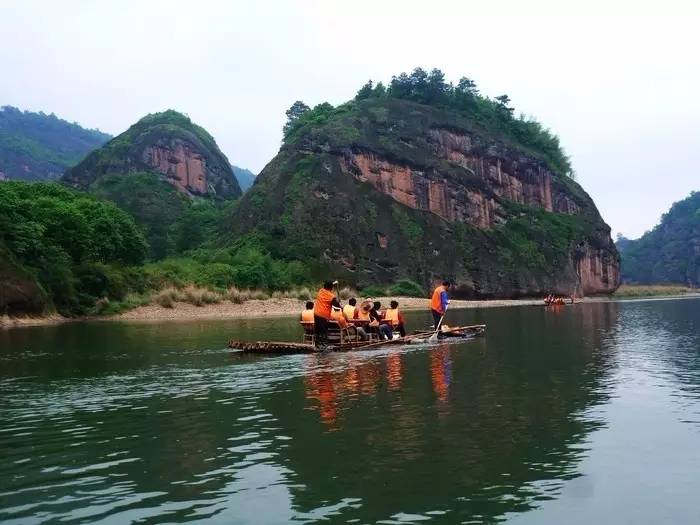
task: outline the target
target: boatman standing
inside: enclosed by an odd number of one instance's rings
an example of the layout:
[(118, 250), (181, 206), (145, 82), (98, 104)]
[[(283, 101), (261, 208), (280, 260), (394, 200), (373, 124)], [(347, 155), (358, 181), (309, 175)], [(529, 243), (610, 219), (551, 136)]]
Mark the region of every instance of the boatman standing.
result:
[(333, 306), (340, 308), (341, 306), (333, 291), (334, 284), (337, 284), (337, 282), (326, 281), (318, 292), (314, 306), (314, 318), (315, 336), (316, 346), (323, 347), (327, 345), (327, 322), (332, 319), (332, 310)]
[(432, 295), (430, 303), (431, 311), (434, 321), (434, 328), (437, 329), (439, 323), (446, 310), (449, 303), (449, 297), (448, 292), (451, 286), (450, 281), (444, 280), (441, 285), (436, 287)]

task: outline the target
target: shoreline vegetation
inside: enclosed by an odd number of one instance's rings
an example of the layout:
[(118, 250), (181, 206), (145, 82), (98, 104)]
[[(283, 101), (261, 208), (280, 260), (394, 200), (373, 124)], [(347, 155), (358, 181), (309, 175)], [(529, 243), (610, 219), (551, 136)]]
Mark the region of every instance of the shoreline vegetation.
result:
[[(124, 301), (114, 304), (105, 301), (101, 315), (66, 317), (54, 312), (45, 315), (12, 317), (5, 315), (0, 317), (0, 330), (16, 327), (50, 325), (70, 322), (93, 321), (181, 321), (243, 319), (295, 316), (302, 310), (305, 302), (313, 299), (314, 293), (310, 288), (305, 287), (283, 292), (268, 293), (264, 291), (232, 288), (221, 292), (194, 286), (187, 286), (182, 288), (168, 287), (151, 294), (127, 296)], [(700, 295), (699, 290), (681, 286), (665, 285), (623, 285), (611, 296), (587, 297), (577, 299), (575, 303), (603, 302), (618, 299), (651, 298), (668, 298)], [(399, 301), (401, 309), (411, 311), (427, 309), (427, 298), (385, 294), (387, 290), (371, 289), (373, 293), (361, 292), (345, 287), (337, 292), (343, 302), (352, 297), (362, 298), (371, 297), (387, 305), (392, 298)], [(522, 306), (539, 306), (543, 304), (541, 297), (513, 299), (451, 300), (451, 309), (465, 309)]]
[(679, 285), (668, 285), (664, 284), (658, 285), (644, 285), (622, 284), (612, 296), (615, 298), (631, 298), (654, 297), (666, 297), (700, 294), (700, 289), (692, 288)]

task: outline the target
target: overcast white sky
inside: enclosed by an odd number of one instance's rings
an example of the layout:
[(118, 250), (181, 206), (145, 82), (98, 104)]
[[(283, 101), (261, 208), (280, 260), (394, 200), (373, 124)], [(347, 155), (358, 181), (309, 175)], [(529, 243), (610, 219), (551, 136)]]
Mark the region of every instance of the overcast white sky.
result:
[(393, 74), (418, 67), (443, 69), (450, 81), (469, 75), (486, 95), (510, 94), (517, 111), (533, 115), (557, 133), (573, 161), (579, 181), (592, 196), (612, 230), (635, 238), (654, 225), (673, 202), (700, 188), (697, 169), (700, 164), (700, 10), (693, 1), (579, 1), (547, 0), (417, 1), (175, 1), (59, 1), (0, 0), (0, 104), (49, 113), (117, 135), (146, 113), (172, 108), (182, 111), (211, 132), (231, 162), (258, 172), (278, 152), (285, 110), (298, 98), (311, 105), (324, 101), (336, 104), (349, 100), (367, 79), (388, 81)]

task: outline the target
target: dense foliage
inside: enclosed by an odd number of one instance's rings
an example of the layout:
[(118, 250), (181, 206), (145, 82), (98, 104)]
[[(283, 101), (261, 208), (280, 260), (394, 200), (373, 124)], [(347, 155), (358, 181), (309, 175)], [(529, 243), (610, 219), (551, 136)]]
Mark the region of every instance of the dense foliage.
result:
[(0, 172), (10, 179), (33, 180), (57, 179), (68, 167), (77, 163), (90, 151), (100, 146), (110, 139), (109, 135), (96, 130), (85, 129), (76, 123), (70, 123), (52, 114), (48, 115), (42, 112), (37, 113), (20, 110), (11, 106), (0, 107)]
[[(371, 80), (358, 91), (354, 102), (372, 99), (400, 99), (457, 112), (468, 118), (472, 124), (489, 133), (498, 135), (516, 146), (544, 159), (554, 171), (562, 175), (572, 176), (573, 172), (570, 161), (560, 145), (558, 137), (535, 120), (521, 115), (516, 117), (507, 94), (492, 99), (480, 94), (474, 80), (462, 77), (456, 85), (446, 82), (444, 74), (438, 68), (429, 72), (417, 67), (411, 74), (403, 73), (393, 77), (387, 88), (381, 82), (375, 85)], [(287, 122), (284, 128), (285, 139), (290, 140), (305, 126), (325, 123), (334, 116), (352, 111), (355, 105), (351, 102), (335, 108), (327, 103), (320, 104), (312, 109), (298, 100), (287, 112)]]
[(0, 243), (18, 264), (36, 278), (60, 312), (79, 313), (91, 307), (99, 297), (121, 293), (111, 288), (109, 274), (121, 268), (142, 263), (146, 253), (146, 242), (130, 216), (114, 205), (68, 189), (54, 183), (37, 183), (7, 182), (0, 185)]
[(622, 277), (625, 282), (646, 284), (671, 283), (695, 287), (700, 286), (700, 192), (694, 192), (684, 200), (674, 203), (668, 212), (662, 216), (660, 223), (652, 230), (646, 233), (638, 240), (619, 238), (617, 244), (622, 254)]

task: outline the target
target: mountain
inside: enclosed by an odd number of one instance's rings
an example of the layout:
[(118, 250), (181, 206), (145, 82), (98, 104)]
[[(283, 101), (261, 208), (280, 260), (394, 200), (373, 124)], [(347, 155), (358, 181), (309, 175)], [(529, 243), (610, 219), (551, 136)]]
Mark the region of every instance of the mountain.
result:
[(112, 137), (97, 130), (86, 130), (76, 123), (70, 123), (55, 116), (19, 110), (11, 106), (3, 106), (0, 110), (0, 179), (14, 179), (30, 181), (51, 180), (59, 178), (67, 168), (78, 163), (87, 153), (108, 141)]
[(428, 75), (420, 69), (393, 78), (390, 86), (367, 84), (353, 101), (334, 107), (326, 103), (310, 109), (299, 101), (289, 109), (283, 146), (229, 216), (228, 229), (237, 246), (254, 246), (280, 259), (305, 261), (319, 276), (332, 274), (361, 287), (411, 278), (425, 287), (446, 276), (456, 282), (455, 297), (512, 297), (553, 293), (595, 294), (613, 292), (619, 284), (619, 256), (606, 225), (588, 194), (572, 179), (569, 161), (559, 146), (558, 139), (533, 121), (513, 117), (507, 95), (492, 100), (478, 94), (472, 81), (463, 78), (456, 87), (445, 83), (441, 72), (434, 70)]
[(184, 115), (172, 110), (147, 115), (123, 133), (111, 140), (101, 148), (92, 152), (80, 163), (66, 172), (63, 182), (79, 189), (88, 189), (104, 175), (150, 172), (174, 186), (178, 191), (187, 196), (211, 196), (219, 198), (234, 198), (241, 195), (241, 190), (226, 157), (219, 149), (211, 135)]
[(247, 169), (232, 165), (232, 169), (242, 191), (245, 192), (252, 186), (255, 180), (256, 175)]
[(619, 238), (617, 244), (622, 254), (622, 277), (625, 282), (648, 284), (681, 284), (692, 287), (700, 287), (700, 192), (693, 192), (685, 199), (673, 204), (668, 212), (662, 216), (660, 223), (652, 230), (644, 234), (640, 239), (634, 240)]
[[(147, 115), (127, 130), (87, 156), (83, 161), (65, 173), (61, 182), (74, 188), (90, 192), (113, 202), (130, 213), (144, 230), (149, 246), (149, 259), (159, 259), (197, 246), (208, 238), (218, 209), (242, 193), (226, 156), (221, 152), (210, 134), (181, 113), (170, 110)], [(203, 214), (207, 220), (199, 220)]]

